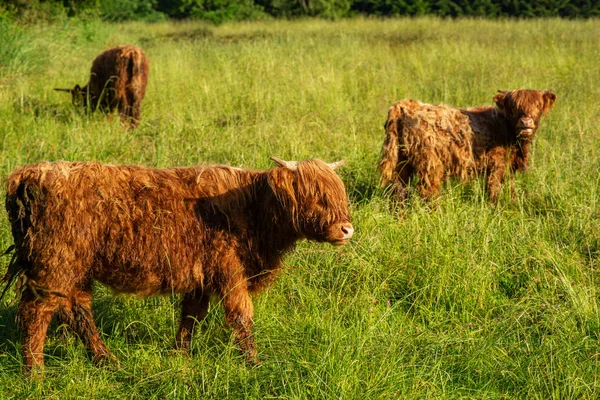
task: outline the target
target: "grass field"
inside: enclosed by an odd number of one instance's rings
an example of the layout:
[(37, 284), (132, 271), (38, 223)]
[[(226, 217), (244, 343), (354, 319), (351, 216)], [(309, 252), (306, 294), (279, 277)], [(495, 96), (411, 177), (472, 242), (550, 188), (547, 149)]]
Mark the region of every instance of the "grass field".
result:
[[(14, 322), (15, 308), (12, 290), (0, 307), (0, 398), (341, 398), (487, 398), (559, 399), (600, 397), (600, 232), (599, 228), (600, 164), (600, 21), (529, 20), (525, 21), (446, 20), (424, 19), (236, 23), (215, 27), (199, 23), (117, 24), (74, 22), (17, 29), (0, 23), (0, 175), (4, 177), (18, 165), (43, 160), (95, 160), (160, 167), (220, 163), (252, 168), (270, 168), (269, 156), (294, 159), (348, 160), (340, 172), (351, 198), (355, 237), (345, 248), (304, 242), (286, 260), (286, 267), (275, 285), (255, 298), (255, 335), (262, 363), (256, 367), (246, 366), (224, 322), (222, 308), (214, 301), (187, 358), (171, 352), (179, 315), (176, 297), (139, 298), (115, 295), (101, 286), (95, 287), (95, 317), (107, 345), (119, 357), (120, 365), (94, 367), (80, 342), (55, 323), (49, 331), (44, 380), (23, 377), (20, 338)], [(440, 198), (428, 204), (412, 196), (403, 215), (394, 211), (377, 185), (377, 166), (387, 109), (394, 101), (404, 98), (461, 106), (490, 104), (497, 89), (554, 88), (559, 99), (537, 133), (530, 170), (518, 176), (515, 202), (505, 190), (496, 208), (485, 200), (482, 179), (469, 184), (447, 183)], [(51, 89), (86, 83), (92, 59), (104, 48), (123, 43), (139, 44), (150, 58), (151, 74), (140, 127), (134, 131), (122, 130), (117, 118), (89, 117), (73, 109), (67, 96)], [(0, 215), (0, 250), (13, 243), (4, 211)]]

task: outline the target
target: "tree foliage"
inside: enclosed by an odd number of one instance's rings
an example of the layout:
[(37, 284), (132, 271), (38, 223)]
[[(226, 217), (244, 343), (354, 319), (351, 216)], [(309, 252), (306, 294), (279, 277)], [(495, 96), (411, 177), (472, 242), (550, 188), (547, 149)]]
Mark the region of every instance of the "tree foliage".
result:
[(600, 16), (600, 0), (541, 0), (533, 2), (529, 0), (5, 0), (0, 7), (0, 19), (14, 18), (27, 21), (58, 18), (77, 15), (96, 15), (110, 21), (137, 20), (155, 21), (167, 18), (183, 19), (188, 18), (197, 18), (219, 23), (229, 20), (251, 20), (269, 18), (319, 17), (333, 19), (362, 15), (389, 16), (411, 16), (434, 15), (442, 17), (516, 17), (520, 18), (553, 17), (584, 18)]

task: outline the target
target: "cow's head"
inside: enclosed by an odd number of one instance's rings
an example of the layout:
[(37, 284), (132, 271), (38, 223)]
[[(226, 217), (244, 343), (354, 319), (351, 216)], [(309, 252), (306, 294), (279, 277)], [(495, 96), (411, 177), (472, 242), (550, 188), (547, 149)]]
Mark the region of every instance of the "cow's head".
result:
[(348, 207), (348, 201), (344, 185), (334, 169), (343, 164), (343, 161), (328, 164), (319, 160), (309, 160), (300, 162), (290, 161), (284, 161), (275, 157), (270, 158), (280, 166), (271, 170), (269, 181), (270, 186), (290, 217), (297, 232), (308, 239), (327, 242), (339, 245), (346, 244), (353, 234), (354, 229), (350, 221), (350, 213)]
[(88, 86), (81, 87), (78, 83), (74, 88), (70, 89), (60, 88), (55, 88), (54, 91), (66, 92), (70, 93), (72, 97), (72, 101), (73, 105), (87, 107), (88, 103)]
[(505, 91), (499, 90), (499, 93), (494, 97), (494, 101), (499, 109), (502, 111), (519, 138), (527, 139), (533, 137), (542, 116), (546, 114), (550, 108), (552, 108), (556, 100), (556, 96), (552, 90), (540, 90), (518, 89), (511, 91)]

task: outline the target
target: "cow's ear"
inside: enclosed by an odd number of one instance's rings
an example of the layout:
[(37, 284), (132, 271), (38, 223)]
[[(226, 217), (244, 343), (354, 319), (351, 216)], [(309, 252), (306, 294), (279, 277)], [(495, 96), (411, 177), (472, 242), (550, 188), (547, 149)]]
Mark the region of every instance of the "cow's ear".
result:
[(505, 109), (505, 101), (508, 91), (498, 90), (499, 93), (494, 96), (494, 101), (496, 105), (500, 110), (504, 111)]
[(544, 104), (544, 111), (551, 109), (554, 105), (557, 97), (555, 93), (553, 93), (553, 89), (549, 89), (551, 90), (546, 90), (543, 92)]
[(292, 210), (297, 206), (296, 193), (297, 178), (292, 170), (285, 167), (283, 168), (277, 168), (270, 170), (267, 180), (269, 185), (278, 201), (284, 204), (285, 208)]

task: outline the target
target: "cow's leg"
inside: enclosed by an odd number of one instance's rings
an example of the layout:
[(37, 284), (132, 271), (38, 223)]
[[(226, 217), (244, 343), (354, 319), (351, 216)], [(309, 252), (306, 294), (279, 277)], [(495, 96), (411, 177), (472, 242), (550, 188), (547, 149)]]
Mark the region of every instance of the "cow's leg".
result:
[(92, 295), (91, 286), (88, 285), (85, 290), (75, 289), (72, 293), (68, 303), (60, 309), (59, 315), (62, 322), (66, 324), (77, 334), (93, 357), (94, 362), (101, 362), (107, 360), (117, 360), (107, 347), (102, 340), (94, 321), (91, 307), (92, 305)]
[(513, 171), (511, 171), (509, 179), (510, 187), (510, 191), (511, 201), (514, 202), (516, 201), (516, 191), (515, 176)]
[(486, 190), (488, 194), (489, 200), (492, 204), (496, 202), (500, 193), (502, 185), (505, 179), (507, 167), (507, 157), (506, 150), (501, 147), (497, 147), (488, 152), (487, 156), (488, 160), (486, 183)]
[(129, 116), (131, 119), (131, 126), (134, 128), (139, 124), (140, 118), (141, 101), (138, 98), (137, 100), (134, 92), (130, 90), (128, 94), (130, 107), (129, 112)]
[(118, 104), (118, 111), (121, 122), (125, 125), (129, 125), (131, 117), (130, 118), (131, 110), (131, 105), (127, 96), (122, 96)]
[(25, 366), (27, 370), (31, 370), (35, 367), (44, 367), (44, 358), (43, 354), (47, 331), (53, 315), (59, 305), (59, 299), (56, 295), (43, 293), (43, 294), (34, 291), (31, 287), (27, 287), (23, 293), (18, 308), (17, 319), (19, 324), (23, 331), (23, 349)]
[(247, 287), (245, 279), (238, 279), (231, 285), (225, 287), (225, 293), (222, 293), (226, 319), (228, 324), (233, 328), (237, 343), (246, 356), (246, 360), (251, 364), (255, 364), (259, 361), (257, 356), (257, 352), (251, 330), (253, 323), (253, 305)]
[(112, 89), (108, 86), (101, 88), (101, 92), (99, 96), (96, 100), (97, 107), (100, 112), (110, 115), (110, 113), (115, 109), (115, 105), (112, 99), (113, 95)]
[(404, 155), (400, 155), (398, 164), (392, 178), (392, 187), (393, 195), (399, 202), (403, 207), (407, 196), (407, 191), (406, 186), (408, 185), (410, 178), (414, 172), (413, 165), (409, 164), (408, 159)]
[(444, 167), (441, 163), (427, 162), (416, 168), (420, 179), (418, 186), (417, 186), (422, 198), (430, 200), (437, 196), (444, 178)]
[(486, 183), (486, 186), (490, 202), (496, 203), (503, 183), (505, 178), (505, 169), (503, 164), (493, 164), (489, 170)]
[(208, 308), (210, 295), (200, 292), (193, 292), (184, 294), (182, 302), (182, 312), (179, 330), (176, 336), (176, 347), (181, 350), (188, 351), (190, 347), (191, 342), (196, 324), (205, 318)]

